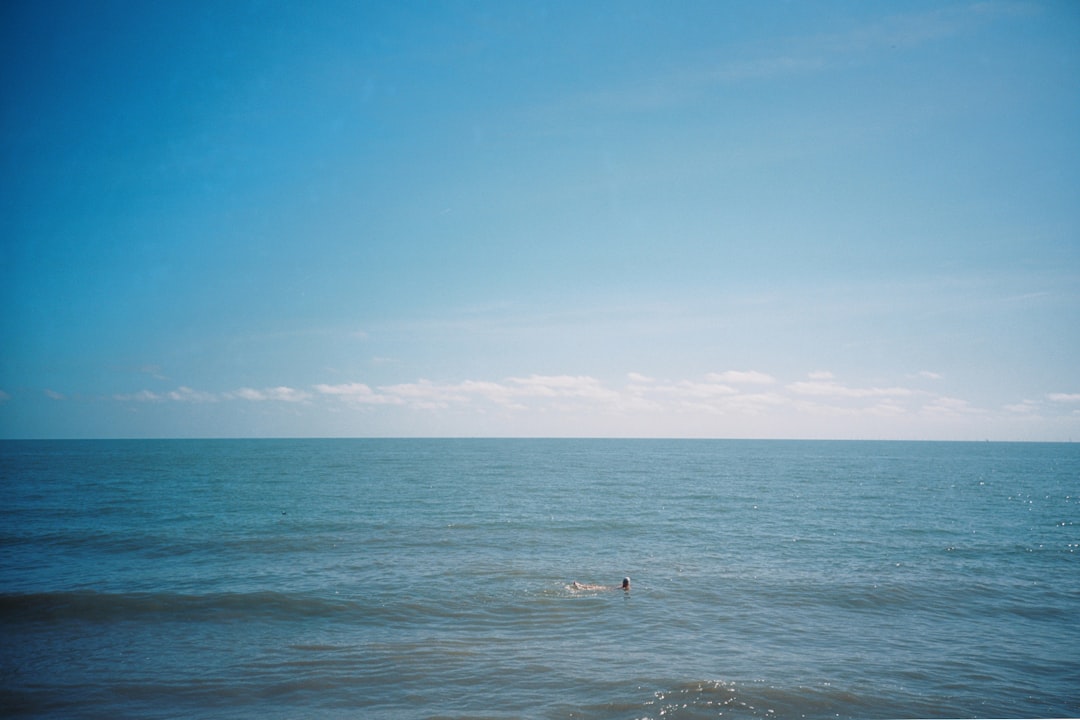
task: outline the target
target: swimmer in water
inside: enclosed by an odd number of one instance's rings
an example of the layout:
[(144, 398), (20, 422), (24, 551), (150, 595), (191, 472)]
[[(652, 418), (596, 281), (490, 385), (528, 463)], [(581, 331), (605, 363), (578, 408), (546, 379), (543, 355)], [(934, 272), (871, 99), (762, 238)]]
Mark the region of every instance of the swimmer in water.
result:
[[(571, 587), (575, 590), (594, 591), (601, 591), (619, 589), (615, 586), (590, 584), (585, 584), (574, 581)], [(630, 577), (624, 577), (621, 585), (621, 589), (628, 592), (630, 589)]]

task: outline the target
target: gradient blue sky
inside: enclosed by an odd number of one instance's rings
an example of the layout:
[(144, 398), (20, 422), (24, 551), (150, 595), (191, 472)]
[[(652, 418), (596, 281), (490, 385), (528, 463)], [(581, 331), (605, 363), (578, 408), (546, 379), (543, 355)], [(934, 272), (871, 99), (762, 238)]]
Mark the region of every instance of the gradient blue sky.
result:
[(628, 436), (1080, 440), (1080, 3), (1051, 1), (913, 2), (158, 2), (6, 2), (0, 12), (2, 91), (0, 437), (423, 436)]

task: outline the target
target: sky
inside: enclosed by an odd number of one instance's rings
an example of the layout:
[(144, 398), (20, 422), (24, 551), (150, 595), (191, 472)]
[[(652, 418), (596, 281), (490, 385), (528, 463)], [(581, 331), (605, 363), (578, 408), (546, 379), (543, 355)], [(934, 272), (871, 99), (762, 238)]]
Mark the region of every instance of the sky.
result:
[(483, 436), (787, 438), (1080, 441), (1080, 4), (1071, 1), (805, 2), (680, 1), (180, 2), (4, 2), (0, 26), (0, 438)]

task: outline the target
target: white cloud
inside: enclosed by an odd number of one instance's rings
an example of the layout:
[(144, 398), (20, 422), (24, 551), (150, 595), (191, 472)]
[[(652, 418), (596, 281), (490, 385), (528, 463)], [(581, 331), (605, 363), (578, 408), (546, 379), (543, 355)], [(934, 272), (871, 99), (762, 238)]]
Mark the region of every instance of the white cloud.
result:
[(197, 403), (216, 402), (218, 399), (214, 394), (206, 392), (194, 390), (191, 387), (181, 386), (175, 390), (165, 394), (165, 399), (181, 402), (190, 402)]
[(526, 407), (515, 401), (519, 394), (516, 389), (497, 382), (468, 380), (452, 387), (458, 392), (470, 398), (479, 397), (498, 404), (513, 408), (522, 409)]
[(11, 399), (11, 395), (4, 391), (0, 389), (0, 403), (6, 402)]
[(438, 422), (437, 414), (453, 413), (455, 425), (442, 427), (446, 433), (467, 432), (482, 426), (486, 432), (560, 432), (559, 428), (589, 428), (596, 433), (679, 434), (719, 435), (804, 433), (806, 421), (823, 433), (917, 434), (920, 422), (933, 431), (992, 419), (1030, 426), (1056, 404), (1059, 416), (1079, 413), (1080, 393), (1051, 393), (1033, 400), (1020, 400), (988, 410), (963, 398), (947, 396), (897, 385), (859, 386), (847, 384), (825, 371), (812, 372), (810, 378), (791, 382), (755, 370), (729, 370), (687, 379), (655, 379), (639, 373), (627, 373), (622, 381), (612, 385), (592, 375), (522, 375), (493, 380), (477, 379), (443, 382), (426, 379), (376, 386), (360, 382), (318, 384), (302, 389), (284, 385), (263, 388), (245, 387), (215, 394), (182, 386), (168, 392), (146, 390), (114, 397), (121, 401), (159, 404), (234, 401), (321, 404), (329, 412), (335, 403), (363, 409), (372, 421), (379, 407), (394, 407), (396, 412), (433, 413), (424, 423)]
[(265, 401), (269, 400), (287, 402), (304, 402), (312, 397), (310, 393), (283, 386), (259, 390), (248, 388), (242, 388), (227, 394), (225, 397), (253, 401)]
[(790, 391), (799, 395), (857, 398), (878, 397), (905, 397), (915, 394), (912, 390), (900, 387), (876, 388), (856, 388), (845, 386), (837, 382), (819, 380), (793, 382), (787, 386)]
[(311, 399), (311, 394), (303, 391), (288, 387), (282, 386), (271, 388), (264, 391), (270, 399), (285, 402), (303, 402)]
[(601, 382), (594, 378), (587, 376), (572, 376), (568, 375), (552, 376), (532, 375), (526, 378), (510, 378), (509, 382), (520, 388), (523, 395), (543, 397), (575, 397), (609, 401), (619, 399), (619, 394), (603, 386)]
[(118, 395), (114, 396), (116, 400), (125, 401), (152, 402), (159, 402), (163, 400), (163, 397), (151, 391), (144, 389), (134, 394), (128, 395)]
[(180, 386), (175, 390), (164, 393), (156, 393), (145, 389), (133, 394), (127, 394), (115, 395), (114, 398), (121, 401), (152, 402), (163, 402), (168, 401), (198, 403), (216, 402), (219, 398), (214, 394), (202, 391), (198, 391), (186, 386)]
[(342, 399), (363, 404), (402, 404), (401, 399), (377, 393), (369, 386), (363, 383), (355, 382), (335, 385), (319, 384), (314, 386), (315, 390), (321, 394), (335, 396)]
[(769, 395), (742, 394), (734, 387), (718, 380), (722, 375), (715, 373), (705, 376), (705, 382), (687, 380), (671, 383), (632, 386), (627, 389), (631, 395), (620, 403), (626, 409), (646, 409), (652, 412), (668, 410), (693, 413), (702, 412), (714, 415), (726, 413), (730, 411), (757, 414), (762, 408), (775, 401), (775, 396)]
[(337, 385), (316, 384), (315, 390), (321, 394), (335, 396), (359, 403), (405, 405), (421, 409), (437, 409), (484, 400), (511, 409), (526, 409), (522, 401), (532, 399), (537, 401), (569, 399), (580, 399), (606, 403), (618, 402), (622, 397), (619, 393), (606, 387), (597, 379), (586, 376), (545, 376), (536, 374), (526, 377), (512, 377), (502, 382), (467, 380), (457, 383), (438, 383), (423, 379), (413, 382), (382, 386), (374, 389), (363, 383), (349, 383)]
[(350, 397), (355, 395), (366, 396), (373, 394), (372, 390), (367, 384), (355, 382), (335, 385), (318, 384), (313, 387), (320, 393), (330, 395), (345, 396)]
[(467, 397), (452, 386), (441, 385), (422, 379), (415, 383), (406, 383), (380, 387), (379, 390), (394, 404), (408, 404), (423, 409), (445, 408), (452, 404), (464, 402)]
[(830, 380), (835, 378), (834, 373), (827, 371), (811, 371), (807, 376), (812, 380)]
[(924, 370), (917, 373), (915, 377), (932, 380), (940, 380), (944, 378), (940, 373)]
[(705, 376), (707, 381), (719, 383), (750, 384), (757, 384), (762, 385), (773, 384), (776, 382), (775, 378), (768, 374), (757, 371), (740, 371), (731, 370), (720, 373), (711, 373)]
[(51, 399), (56, 400), (64, 400), (66, 399), (65, 395), (50, 389), (45, 389), (44, 394)]

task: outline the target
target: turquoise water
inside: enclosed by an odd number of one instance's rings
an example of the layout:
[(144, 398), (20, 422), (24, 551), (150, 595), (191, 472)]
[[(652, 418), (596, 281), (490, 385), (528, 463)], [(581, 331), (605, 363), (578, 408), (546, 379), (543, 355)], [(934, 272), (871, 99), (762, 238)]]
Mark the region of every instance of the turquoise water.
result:
[[(1080, 448), (1072, 444), (590, 440), (224, 440), (0, 442), (0, 710), (13, 717), (448, 718), (1038, 717), (1080, 715)], [(575, 591), (572, 581), (617, 585), (628, 574), (632, 590)]]

